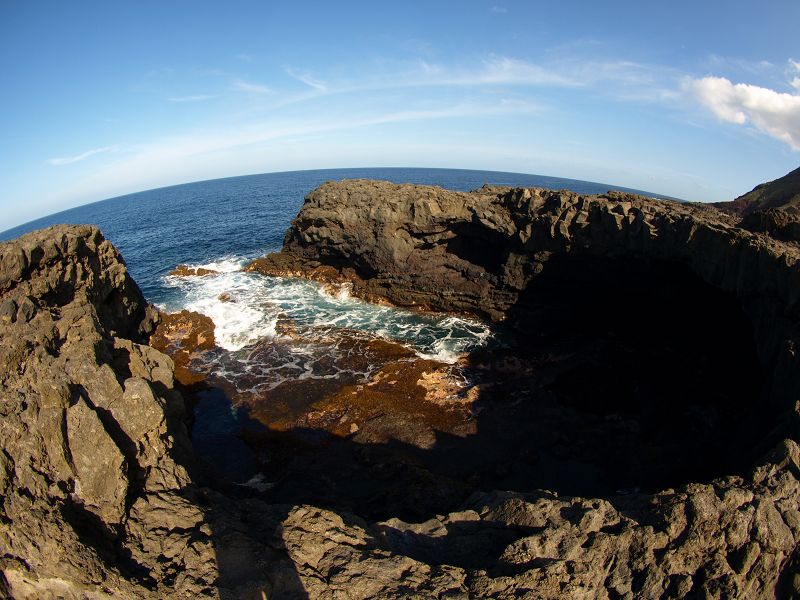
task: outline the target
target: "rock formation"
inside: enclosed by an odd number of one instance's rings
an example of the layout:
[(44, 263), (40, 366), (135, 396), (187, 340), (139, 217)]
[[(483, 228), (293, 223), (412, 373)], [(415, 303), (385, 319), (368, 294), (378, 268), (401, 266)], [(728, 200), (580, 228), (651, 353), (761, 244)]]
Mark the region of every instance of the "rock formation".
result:
[[(564, 401), (612, 416), (632, 408), (644, 429), (666, 435), (647, 420), (650, 413), (658, 423), (670, 420), (670, 412), (716, 410), (739, 403), (744, 411), (732, 419), (748, 424), (748, 429), (729, 430), (737, 445), (754, 451), (736, 467), (729, 464), (722, 472), (745, 474), (747, 464), (770, 447), (796, 448), (800, 379), (796, 352), (799, 288), (798, 252), (794, 247), (742, 229), (737, 218), (710, 207), (655, 200), (618, 193), (589, 197), (567, 192), (485, 187), (470, 193), (449, 192), (438, 188), (359, 180), (325, 184), (310, 194), (286, 236), (283, 251), (252, 262), (247, 269), (270, 275), (301, 276), (332, 283), (350, 282), (354, 295), (421, 309), (471, 313), (508, 324), (518, 338), (513, 353), (525, 358), (550, 345), (578, 357), (596, 352), (559, 384), (548, 387)], [(794, 568), (791, 549), (772, 568), (776, 578), (750, 589), (746, 576), (723, 593), (736, 597), (774, 594), (779, 571), (787, 582)], [(739, 576), (731, 563), (712, 585), (696, 574), (674, 589), (664, 574), (655, 577), (663, 591), (633, 592), (647, 597), (669, 592), (679, 596), (702, 587), (707, 591)], [(731, 391), (722, 393), (717, 404), (692, 401), (688, 407), (681, 402), (693, 393), (712, 397), (749, 367), (760, 372)], [(675, 362), (676, 369), (649, 370), (648, 362), (669, 360), (707, 344), (710, 353), (687, 363)], [(751, 355), (744, 345), (714, 367), (712, 361), (738, 340), (754, 344)], [(652, 510), (666, 501), (673, 492), (651, 495), (645, 502)], [(702, 433), (697, 430), (670, 448), (679, 453)], [(668, 383), (685, 377), (689, 387), (661, 393)], [(622, 374), (614, 356), (623, 356), (637, 367)], [(534, 378), (516, 380), (516, 386), (548, 386)], [(652, 464), (665, 466), (671, 458), (662, 449)], [(705, 364), (692, 381), (692, 364)], [(718, 326), (709, 326), (716, 314), (725, 315)], [(726, 478), (710, 484), (719, 494)], [(677, 345), (671, 358), (661, 346)], [(654, 450), (648, 439), (641, 450)], [(635, 518), (640, 527), (649, 520)], [(652, 381), (652, 373), (666, 379)], [(723, 554), (738, 552), (730, 546)], [(680, 438), (681, 426), (672, 432)]]
[(182, 264), (178, 264), (169, 274), (170, 276), (179, 277), (190, 277), (194, 276), (199, 277), (204, 277), (210, 275), (217, 275), (218, 271), (201, 267), (193, 267)]
[(778, 239), (796, 241), (800, 241), (800, 167), (776, 180), (758, 185), (751, 191), (730, 202), (716, 202), (715, 206), (727, 212), (742, 217), (741, 226), (749, 230), (764, 232)]
[[(765, 381), (751, 405), (779, 417), (742, 446), (772, 445), (753, 469), (651, 493), (630, 490), (598, 499), (559, 495), (556, 491), (478, 491), (457, 509), (414, 524), (392, 517), (378, 521), (299, 502), (277, 503), (271, 494), (236, 485), (210, 484), (203, 478), (202, 457), (193, 456), (186, 427), (184, 399), (175, 386), (173, 360), (143, 342), (158, 318), (145, 302), (115, 249), (95, 228), (58, 226), (0, 245), (0, 365), (2, 449), (0, 456), (0, 591), (12, 598), (646, 598), (790, 598), (800, 593), (800, 448), (797, 444), (797, 303), (800, 293), (795, 248), (736, 227), (736, 220), (712, 209), (627, 196), (583, 197), (565, 192), (485, 188), (468, 195), (429, 188), (360, 181), (325, 185), (311, 194), (287, 236), (284, 252), (257, 262), (253, 269), (352, 282), (356, 293), (420, 308), (471, 312), (516, 325), (528, 340), (544, 309), (553, 317), (548, 278), (563, 267), (580, 279), (588, 272), (618, 273), (616, 260), (634, 257), (641, 280), (652, 284), (673, 267), (736, 299), (753, 328), (755, 355)], [(582, 319), (592, 308), (570, 303), (556, 324), (620, 325), (602, 348), (621, 347), (650, 328), (650, 322), (627, 323), (643, 315), (611, 295), (594, 319)], [(737, 315), (730, 323), (732, 341), (743, 333)], [(571, 398), (576, 390), (561, 382), (558, 393)], [(680, 318), (693, 318), (689, 307)]]
[(714, 206), (731, 213), (744, 216), (761, 211), (767, 211), (771, 209), (792, 208), (800, 206), (800, 167), (784, 176), (775, 180), (757, 185), (753, 190), (729, 202), (717, 202)]

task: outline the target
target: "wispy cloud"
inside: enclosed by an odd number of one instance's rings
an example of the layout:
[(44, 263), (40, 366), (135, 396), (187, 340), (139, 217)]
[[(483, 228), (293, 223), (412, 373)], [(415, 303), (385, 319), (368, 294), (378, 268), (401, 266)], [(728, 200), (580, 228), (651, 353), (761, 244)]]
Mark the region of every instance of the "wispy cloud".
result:
[[(763, 133), (787, 143), (793, 150), (800, 151), (800, 77), (795, 77), (790, 83), (797, 93), (788, 93), (753, 85), (741, 83), (734, 84), (728, 78), (709, 76), (701, 78), (686, 78), (684, 85), (685, 89), (695, 96), (698, 101), (707, 108), (720, 120), (744, 126), (750, 124)], [(800, 73), (800, 65), (790, 61), (796, 71)]]
[(328, 90), (326, 83), (313, 77), (306, 72), (296, 70), (290, 67), (286, 67), (284, 70), (289, 76), (319, 91), (324, 92)]
[(497, 5), (493, 5), (491, 10), (495, 13), (504, 14), (508, 12), (508, 9), (505, 7)]
[(250, 82), (240, 79), (235, 79), (232, 83), (233, 89), (248, 93), (264, 95), (271, 95), (275, 93), (272, 89), (265, 85)]
[(466, 85), (485, 85), (502, 84), (535, 85), (571, 86), (580, 85), (580, 82), (573, 79), (568, 75), (561, 74), (552, 69), (537, 64), (514, 58), (502, 56), (493, 56), (483, 61), (480, 68), (460, 73), (454, 73), (452, 77), (443, 79), (443, 83)]
[(118, 146), (108, 146), (90, 150), (74, 156), (68, 157), (62, 157), (49, 159), (47, 162), (54, 166), (62, 166), (82, 161), (94, 155), (118, 150)]
[(235, 55), (235, 59), (245, 62), (251, 62), (253, 61), (253, 57), (251, 54), (245, 53), (240, 53)]
[(409, 68), (388, 69), (375, 79), (352, 85), (329, 85), (329, 91), (356, 91), (363, 89), (460, 86), (464, 87), (513, 86), (588, 88), (600, 87), (633, 97), (632, 90), (637, 87), (640, 92), (636, 97), (664, 96), (663, 90), (679, 88), (680, 75), (676, 70), (625, 60), (584, 60), (566, 58), (542, 63), (533, 62), (515, 57), (492, 55), (474, 64), (462, 66), (443, 65), (425, 60), (418, 60)]
[(199, 94), (201, 95), (193, 95), (171, 97), (167, 99), (174, 103), (187, 103), (200, 102), (208, 100), (215, 97), (212, 95)]

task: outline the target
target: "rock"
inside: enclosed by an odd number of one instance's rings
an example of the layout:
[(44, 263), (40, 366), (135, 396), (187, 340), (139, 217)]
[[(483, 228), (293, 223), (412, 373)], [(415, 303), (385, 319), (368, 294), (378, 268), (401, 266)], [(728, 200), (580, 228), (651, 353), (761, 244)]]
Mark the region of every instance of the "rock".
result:
[(203, 353), (215, 348), (214, 324), (212, 320), (206, 316), (193, 311), (184, 310), (177, 313), (162, 313), (157, 326), (150, 339), (150, 344), (156, 349), (169, 355), (174, 362), (174, 368), (175, 376), (180, 383), (186, 386), (191, 386), (202, 381), (208, 369), (197, 362)]
[(751, 191), (730, 202), (721, 202), (713, 205), (724, 211), (741, 217), (741, 226), (751, 231), (762, 232), (780, 240), (789, 241), (800, 241), (800, 167), (785, 176), (773, 181), (758, 185)]
[(30, 298), (26, 296), (22, 300), (18, 309), (17, 318), (25, 322), (32, 320), (35, 315), (37, 310), (36, 306)]
[(500, 322), (513, 310), (519, 312), (527, 289), (561, 257), (605, 257), (630, 256), (653, 262), (683, 265), (712, 287), (737, 295), (753, 325), (761, 360), (773, 367), (775, 401), (788, 406), (791, 390), (800, 390), (800, 382), (777, 364), (777, 355), (796, 365), (786, 352), (795, 338), (792, 321), (784, 317), (800, 299), (799, 271), (795, 266), (800, 250), (738, 228), (735, 219), (711, 207), (656, 200), (615, 192), (602, 196), (582, 196), (571, 192), (485, 187), (470, 193), (452, 192), (429, 186), (402, 185), (364, 180), (325, 183), (310, 194), (286, 236), (282, 251), (251, 262), (245, 269), (266, 274), (289, 274), (336, 282), (351, 281), (353, 294), (367, 299), (382, 298), (400, 306), (474, 314)]
[[(282, 251), (252, 262), (245, 269), (278, 276), (299, 276), (334, 284), (351, 283), (353, 295), (420, 309), (471, 313), (500, 322), (510, 319), (529, 343), (539, 333), (525, 324), (536, 320), (554, 286), (564, 286), (575, 273), (594, 285), (614, 277), (676, 277), (674, 287), (684, 276), (736, 301), (743, 311), (744, 322), (730, 322), (736, 337), (755, 336), (755, 354), (746, 359), (765, 375), (763, 392), (748, 390), (750, 405), (791, 415), (761, 442), (765, 449), (785, 435), (798, 436), (796, 398), (800, 385), (797, 355), (798, 249), (740, 227), (738, 219), (711, 207), (655, 200), (614, 192), (599, 197), (537, 189), (523, 190), (487, 186), (470, 193), (449, 192), (438, 188), (359, 180), (326, 183), (310, 194), (287, 234)], [(712, 597), (771, 597), (776, 585), (793, 585), (789, 575), (797, 529), (784, 530), (780, 524), (792, 522), (792, 514), (771, 512), (775, 497), (759, 483), (763, 466), (750, 477), (725, 479), (647, 495), (625, 488), (611, 506), (598, 500), (518, 493), (499, 514), (472, 504), (482, 521), (539, 529), (531, 535), (515, 532), (515, 542), (482, 563), (483, 573), (468, 570), (469, 592), (482, 597), (510, 597), (524, 590), (535, 590), (536, 597), (560, 597), (581, 594), (591, 597), (682, 597), (692, 593)], [(432, 533), (391, 548), (423, 560), (447, 560), (448, 552), (424, 553)], [(513, 357), (494, 368), (517, 377), (538, 377), (546, 363), (532, 366)], [(601, 330), (614, 313), (598, 312), (594, 321), (564, 314), (564, 324), (575, 322)], [(356, 422), (355, 439), (370, 435), (369, 423), (348, 416), (340, 421), (344, 436)], [(676, 309), (675, 305), (655, 303), (650, 318)], [(704, 325), (687, 311), (687, 331)], [(638, 307), (623, 307), (647, 320), (649, 315)], [(797, 494), (797, 473), (791, 476), (792, 498)], [(567, 366), (572, 359), (563, 356), (552, 363)], [(797, 448), (795, 440), (786, 439), (787, 447)], [(562, 322), (552, 324), (556, 337)], [(610, 574), (602, 565), (615, 564)], [(639, 329), (653, 325), (641, 320)], [(431, 377), (419, 376), (421, 386)], [(685, 298), (695, 297), (688, 287)]]
[(171, 276), (180, 277), (191, 277), (195, 276), (204, 277), (210, 275), (216, 275), (220, 273), (214, 270), (201, 267), (192, 267), (184, 264), (180, 264), (168, 274)]
[(800, 207), (800, 167), (786, 175), (773, 181), (760, 184), (752, 190), (730, 202), (721, 202), (713, 205), (727, 212), (745, 217), (756, 212), (765, 212), (771, 209), (787, 209)]
[(12, 323), (16, 321), (17, 313), (17, 306), (15, 302), (11, 299), (5, 299), (0, 306), (0, 322), (7, 323)]
[[(260, 264), (354, 282), (352, 289), (402, 303), (512, 319), (520, 305), (529, 312), (538, 305), (525, 295), (531, 282), (574, 267), (557, 257), (586, 257), (589, 272), (598, 257), (639, 255), (678, 262), (710, 285), (736, 295), (751, 322), (767, 383), (759, 407), (775, 406), (784, 412), (773, 436), (784, 436), (752, 471), (649, 493), (587, 498), (541, 490), (528, 493), (489, 491), (474, 493), (457, 509), (413, 522), (392, 517), (375, 521), (297, 501), (277, 503), (272, 491), (256, 492), (237, 486), (207, 487), (190, 449), (181, 393), (173, 387), (172, 360), (143, 341), (157, 321), (113, 246), (95, 228), (57, 226), (0, 245), (0, 307), (4, 307), (0, 353), (0, 563), (2, 595), (13, 598), (430, 598), (617, 598), (786, 598), (796, 591), (800, 533), (800, 448), (797, 443), (796, 309), (800, 294), (795, 247), (737, 228), (735, 219), (713, 210), (621, 195), (585, 197), (563, 192), (485, 188), (471, 195), (371, 182), (327, 184), (313, 193), (290, 232), (284, 252)], [(361, 402), (338, 404), (364, 416), (382, 403), (388, 383), (404, 369), (408, 392), (424, 401), (440, 367), (411, 361), (376, 374)], [(198, 348), (213, 345), (213, 337), (192, 314), (160, 321), (167, 328), (156, 336), (169, 346), (172, 334), (188, 328)], [(578, 358), (558, 355), (529, 364), (522, 359), (498, 361), (504, 373), (550, 375)], [(369, 422), (354, 418), (336, 423), (345, 439), (372, 435)], [(382, 460), (382, 445), (365, 443), (345, 448), (365, 460)], [(631, 306), (621, 313), (606, 307), (581, 325), (626, 319)], [(430, 411), (458, 410), (466, 404), (432, 396)], [(651, 321), (634, 322), (635, 329), (652, 329), (664, 312), (653, 312)], [(618, 363), (617, 381), (632, 376)], [(330, 486), (337, 482), (309, 480), (306, 485)], [(428, 284), (414, 267), (436, 280)], [(429, 445), (418, 439), (417, 453)], [(35, 309), (22, 311), (27, 299)]]
[[(189, 483), (190, 450), (185, 424), (166, 408), (183, 402), (173, 389), (171, 359), (140, 343), (155, 319), (115, 248), (94, 227), (55, 226), (0, 245), (0, 277), (3, 307), (18, 306), (16, 318), (6, 323), (0, 357), (2, 436), (0, 551), (4, 554), (2, 585), (5, 596), (17, 598), (80, 598), (108, 593), (121, 598), (157, 597), (170, 586), (147, 577), (146, 562), (158, 563), (156, 554), (139, 563), (132, 562), (128, 531), (140, 530), (130, 517), (131, 506), (155, 493), (170, 504)], [(174, 534), (162, 538), (167, 545)]]
[(790, 207), (788, 208), (772, 208), (750, 212), (742, 218), (741, 226), (750, 231), (765, 233), (776, 239), (788, 241), (800, 241), (800, 207)]

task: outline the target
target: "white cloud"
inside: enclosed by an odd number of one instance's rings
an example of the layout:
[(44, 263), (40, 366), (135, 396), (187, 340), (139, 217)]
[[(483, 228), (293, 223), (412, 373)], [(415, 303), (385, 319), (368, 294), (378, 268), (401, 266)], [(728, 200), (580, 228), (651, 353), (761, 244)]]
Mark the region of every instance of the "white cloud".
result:
[[(788, 144), (792, 149), (800, 151), (800, 94), (791, 94), (753, 85), (740, 83), (735, 84), (726, 78), (709, 76), (699, 79), (687, 79), (684, 86), (719, 119), (740, 125), (752, 124), (756, 129)], [(791, 83), (797, 90), (800, 83), (795, 78)]]
[(239, 79), (235, 79), (232, 83), (233, 88), (236, 90), (254, 94), (267, 95), (275, 94), (272, 89), (264, 85), (249, 82)]
[(327, 85), (322, 81), (314, 78), (308, 73), (295, 70), (287, 66), (284, 71), (291, 77), (321, 92), (327, 91)]
[(62, 166), (78, 162), (97, 154), (115, 151), (118, 149), (118, 146), (108, 146), (90, 150), (74, 156), (68, 157), (53, 158), (48, 160), (49, 163), (54, 166)]
[(252, 62), (253, 60), (253, 56), (247, 53), (240, 53), (236, 55), (235, 54), (235, 58), (241, 61), (246, 62)]
[(211, 99), (215, 96), (209, 95), (202, 95), (193, 95), (173, 97), (168, 98), (169, 102), (180, 103), (186, 103), (199, 102)]
[(497, 5), (493, 5), (495, 6), (492, 6), (492, 12), (497, 13), (504, 14), (508, 12), (507, 8), (502, 6)]

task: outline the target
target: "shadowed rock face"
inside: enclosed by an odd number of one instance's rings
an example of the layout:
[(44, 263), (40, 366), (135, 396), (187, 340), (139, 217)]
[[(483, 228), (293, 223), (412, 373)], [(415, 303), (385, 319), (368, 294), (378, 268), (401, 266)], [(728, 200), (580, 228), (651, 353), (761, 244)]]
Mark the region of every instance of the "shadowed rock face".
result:
[[(353, 293), (366, 299), (421, 309), (471, 313), (496, 321), (511, 339), (516, 371), (492, 372), (491, 363), (509, 359), (503, 352), (476, 353), (468, 360), (488, 372), (493, 390), (481, 394), (486, 410), (477, 420), (478, 442), (450, 443), (443, 437), (426, 457), (435, 464), (436, 449), (448, 447), (482, 484), (527, 491), (531, 485), (569, 493), (608, 495), (610, 489), (642, 489), (652, 492), (690, 481), (705, 481), (723, 474), (746, 473), (755, 460), (782, 439), (797, 436), (798, 363), (795, 355), (798, 288), (797, 250), (735, 226), (739, 220), (709, 207), (659, 201), (618, 193), (591, 198), (568, 192), (485, 187), (468, 194), (436, 188), (360, 180), (325, 184), (310, 194), (287, 234), (282, 252), (252, 262), (247, 269), (270, 275), (301, 276), (332, 283), (351, 282)], [(480, 466), (503, 445), (503, 436), (517, 449), (504, 457), (507, 469), (525, 476), (485, 478)], [(491, 415), (505, 402), (507, 421)]]
[[(471, 195), (371, 182), (328, 184), (312, 194), (287, 237), (286, 251), (259, 264), (328, 280), (349, 279), (361, 293), (410, 305), (476, 312), (507, 322), (523, 334), (514, 358), (539, 357), (539, 346), (573, 322), (570, 341), (597, 372), (616, 364), (608, 349), (635, 356), (648, 322), (615, 327), (607, 340), (599, 326), (610, 320), (645, 319), (647, 310), (617, 311), (621, 297), (638, 292), (629, 283), (616, 290), (607, 277), (640, 274), (650, 294), (673, 299), (657, 281), (667, 276), (693, 292), (736, 299), (724, 312), (735, 331), (725, 342), (736, 342), (745, 321), (754, 336), (752, 345), (764, 382), (754, 403), (781, 412), (780, 427), (760, 439), (781, 439), (755, 469), (653, 493), (590, 498), (540, 491), (475, 492), (456, 509), (415, 524), (388, 517), (379, 522), (302, 502), (302, 494), (275, 497), (236, 486), (207, 487), (189, 447), (181, 394), (174, 389), (172, 360), (140, 341), (154, 320), (115, 249), (92, 227), (55, 227), (0, 245), (0, 368), (2, 452), (0, 456), (0, 590), (13, 598), (343, 598), (521, 598), (607, 597), (612, 598), (788, 598), (800, 591), (796, 568), (800, 560), (800, 448), (797, 444), (795, 331), (798, 285), (794, 249), (739, 229), (713, 211), (628, 197), (582, 198), (568, 193), (485, 189)], [(563, 376), (565, 367), (588, 370), (585, 362), (559, 363), (547, 385), (579, 409), (603, 413), (609, 406), (592, 406), (584, 394), (591, 380)], [(564, 280), (593, 291), (597, 320), (580, 314), (581, 304), (563, 295)], [(352, 442), (348, 450), (380, 462), (383, 444)], [(553, 320), (542, 341), (530, 336), (544, 309)], [(747, 389), (751, 371), (735, 364)], [(665, 335), (676, 324), (669, 320), (653, 336)], [(531, 385), (524, 376), (510, 386)]]

